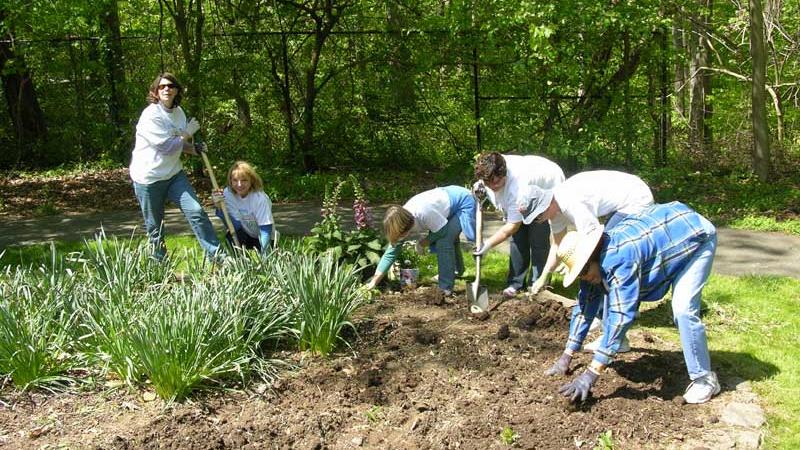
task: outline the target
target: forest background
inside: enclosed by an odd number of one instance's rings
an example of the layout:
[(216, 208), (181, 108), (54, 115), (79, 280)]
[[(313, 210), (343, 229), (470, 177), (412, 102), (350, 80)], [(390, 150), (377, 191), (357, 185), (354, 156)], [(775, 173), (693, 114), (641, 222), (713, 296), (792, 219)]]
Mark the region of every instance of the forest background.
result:
[[(9, 0), (0, 5), (0, 73), (6, 106), (0, 110), (0, 168), (13, 176), (24, 171), (75, 166), (125, 167), (129, 162), (137, 119), (144, 106), (148, 86), (161, 70), (174, 71), (186, 88), (183, 106), (188, 116), (198, 117), (218, 168), (240, 158), (255, 162), (274, 201), (319, 199), (332, 173), (359, 172), (376, 198), (398, 201), (427, 184), (469, 183), (473, 158), (481, 151), (539, 154), (558, 162), (568, 174), (595, 168), (617, 168), (643, 175), (662, 201), (705, 195), (710, 206), (733, 191), (742, 193), (737, 204), (792, 217), (800, 211), (797, 171), (800, 154), (798, 65), (800, 1), (724, 0), (675, 1), (497, 0), (158, 0)], [(409, 174), (399, 182), (390, 172)], [(725, 205), (710, 214), (732, 212)], [(687, 194), (686, 185), (699, 189)]]

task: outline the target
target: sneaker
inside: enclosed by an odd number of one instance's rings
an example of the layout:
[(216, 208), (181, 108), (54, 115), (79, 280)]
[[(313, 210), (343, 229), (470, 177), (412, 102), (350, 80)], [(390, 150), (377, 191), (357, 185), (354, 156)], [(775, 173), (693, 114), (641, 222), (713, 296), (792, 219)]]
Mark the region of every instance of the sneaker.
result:
[(709, 372), (708, 374), (691, 382), (683, 396), (686, 402), (690, 404), (700, 404), (709, 401), (712, 397), (720, 392), (721, 388), (717, 376), (715, 372)]
[(515, 297), (517, 293), (517, 289), (512, 286), (508, 287), (502, 291), (502, 293), (505, 297), (510, 298)]
[[(588, 352), (595, 352), (599, 347), (602, 342), (602, 336), (591, 342), (583, 346), (583, 351)], [(617, 352), (618, 353), (624, 353), (632, 351), (630, 345), (628, 338), (624, 337)]]

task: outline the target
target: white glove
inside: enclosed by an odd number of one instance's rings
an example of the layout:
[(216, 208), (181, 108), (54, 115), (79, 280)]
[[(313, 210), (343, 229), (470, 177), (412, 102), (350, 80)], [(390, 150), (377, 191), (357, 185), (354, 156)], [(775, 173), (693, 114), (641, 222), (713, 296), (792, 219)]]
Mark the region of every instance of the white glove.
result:
[(224, 202), (224, 196), (223, 191), (219, 190), (217, 191), (212, 191), (212, 200), (215, 205), (220, 206), (225, 203)]
[(473, 184), (472, 189), (472, 193), (476, 196), (481, 199), (485, 196), (486, 192), (486, 188), (484, 183), (483, 180), (478, 180)]
[(486, 254), (492, 247), (486, 243), (482, 243), (481, 247), (474, 250), (473, 253), (474, 256), (482, 256)]
[(535, 295), (542, 291), (542, 290), (548, 286), (550, 280), (551, 272), (545, 272), (531, 285), (530, 290), (530, 295)]
[(200, 129), (200, 125), (198, 121), (194, 118), (192, 118), (187, 124), (186, 128), (184, 129), (184, 133), (191, 137)]

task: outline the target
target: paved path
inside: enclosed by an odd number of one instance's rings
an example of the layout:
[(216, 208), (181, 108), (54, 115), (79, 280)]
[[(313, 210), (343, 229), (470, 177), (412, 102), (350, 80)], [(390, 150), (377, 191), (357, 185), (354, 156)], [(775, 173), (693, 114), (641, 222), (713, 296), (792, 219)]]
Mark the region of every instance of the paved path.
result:
[[(800, 278), (800, 237), (778, 233), (757, 232), (720, 228), (719, 232), (719, 243), (714, 265), (714, 272), (727, 275), (766, 274), (788, 276)], [(38, 218), (4, 220), (0, 225), (0, 249), (13, 245), (25, 245), (52, 240), (79, 240), (92, 237), (102, 226), (107, 234), (126, 236), (134, 232), (141, 233), (142, 221), (139, 211), (116, 211), (105, 213), (71, 214)], [(319, 206), (309, 203), (274, 204), (274, 219), (281, 233), (292, 235), (306, 234), (319, 219)], [(167, 233), (191, 233), (179, 209), (168, 210), (166, 217)], [(489, 235), (503, 224), (497, 215), (485, 214), (485, 237)], [(381, 218), (386, 208), (380, 206), (373, 209), (377, 220)], [(342, 208), (341, 216), (346, 221), (353, 215), (349, 208)], [(213, 217), (218, 230), (223, 228), (222, 223)], [(500, 247), (500, 251), (508, 251), (507, 243)]]

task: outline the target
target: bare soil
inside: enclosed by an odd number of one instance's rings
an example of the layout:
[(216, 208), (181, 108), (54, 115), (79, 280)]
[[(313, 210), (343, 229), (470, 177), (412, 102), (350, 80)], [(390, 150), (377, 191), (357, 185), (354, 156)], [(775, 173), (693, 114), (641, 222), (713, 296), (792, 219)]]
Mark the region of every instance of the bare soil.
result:
[(422, 287), (410, 293), (388, 293), (362, 309), (354, 322), (358, 337), (350, 336), (352, 347), (326, 359), (295, 352), (278, 355), (293, 362), (298, 368), (284, 371), (272, 386), (254, 385), (245, 390), (210, 394), (187, 403), (164, 406), (159, 400), (144, 402), (145, 391), (94, 389), (69, 394), (16, 394), (6, 387), (0, 399), (0, 446), (8, 448), (187, 449), (265, 448), (334, 449), (359, 448), (508, 448), (499, 435), (508, 426), (517, 436), (512, 448), (593, 448), (600, 434), (611, 429), (616, 449), (674, 448), (701, 435), (705, 427), (711, 427), (718, 420), (708, 405), (685, 405), (678, 400), (688, 381), (681, 353), (650, 336), (632, 333), (633, 352), (621, 355), (597, 383), (590, 401), (575, 408), (560, 397), (556, 389), (585, 368), (592, 356), (584, 353), (573, 360), (574, 375), (551, 378), (542, 374), (560, 354), (567, 334), (569, 309), (552, 300), (510, 300), (484, 318), (469, 314), (463, 296), (445, 299), (437, 289)]

